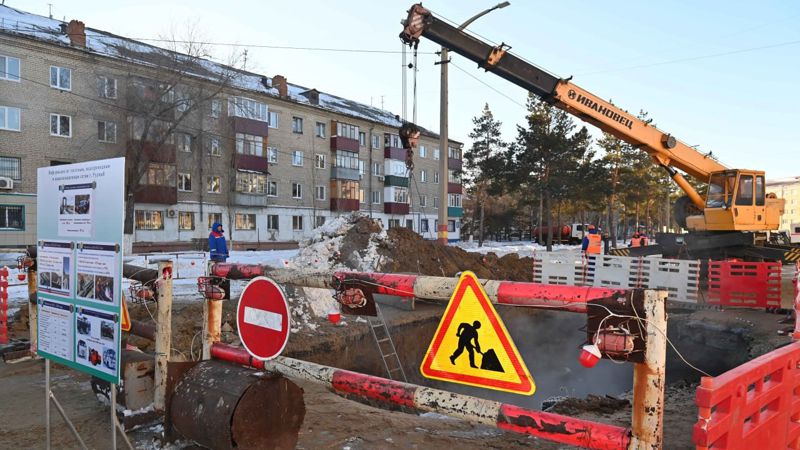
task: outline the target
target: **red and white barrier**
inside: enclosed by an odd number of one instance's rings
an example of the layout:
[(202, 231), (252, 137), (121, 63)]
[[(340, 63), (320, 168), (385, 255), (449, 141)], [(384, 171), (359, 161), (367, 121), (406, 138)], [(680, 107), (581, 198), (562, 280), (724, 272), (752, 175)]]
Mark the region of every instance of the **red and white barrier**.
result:
[(708, 303), (732, 307), (765, 308), (770, 307), (779, 308), (781, 303), (781, 262), (776, 262), (711, 261), (709, 265), (709, 276)]
[(9, 279), (8, 281), (9, 271), (7, 267), (2, 267), (0, 270), (0, 344), (7, 344), (9, 339), (8, 336), (8, 299), (9, 295), (8, 293)]

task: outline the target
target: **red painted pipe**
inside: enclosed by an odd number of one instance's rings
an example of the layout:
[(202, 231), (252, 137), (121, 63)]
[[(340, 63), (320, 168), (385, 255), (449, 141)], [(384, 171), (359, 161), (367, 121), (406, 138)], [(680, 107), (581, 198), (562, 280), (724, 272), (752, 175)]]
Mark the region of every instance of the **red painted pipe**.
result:
[(388, 409), (401, 407), (419, 412), (432, 411), (483, 424), (493, 424), (503, 430), (529, 435), (555, 442), (597, 450), (620, 450), (628, 448), (630, 441), (630, 430), (626, 428), (578, 419), (567, 416), (530, 410), (516, 406), (368, 375), (329, 367), (285, 357), (276, 358), (277, 364), (255, 360), (243, 349), (215, 343), (211, 350), (211, 357), (260, 369), (274, 370), (290, 377), (296, 377), (322, 384), (343, 395), (359, 398)]
[(594, 287), (575, 286), (542, 284), (526, 282), (501, 282), (497, 290), (497, 303), (507, 305), (550, 308), (583, 313), (587, 311), (586, 303), (589, 301), (619, 295), (624, 295), (625, 290)]
[(378, 273), (337, 272), (334, 277), (350, 281), (362, 281), (374, 289), (373, 293), (403, 297), (414, 297), (414, 285), (417, 279), (417, 275)]

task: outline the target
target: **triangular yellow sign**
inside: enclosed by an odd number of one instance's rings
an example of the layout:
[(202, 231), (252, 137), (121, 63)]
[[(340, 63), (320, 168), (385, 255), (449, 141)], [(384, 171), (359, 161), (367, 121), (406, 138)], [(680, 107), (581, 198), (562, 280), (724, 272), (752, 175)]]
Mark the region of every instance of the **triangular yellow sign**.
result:
[(121, 302), (121, 330), (128, 332), (131, 330), (131, 323), (125, 297), (123, 295)]
[(504, 325), (474, 273), (466, 271), (462, 273), (456, 287), (421, 365), (421, 374), (428, 378), (526, 395), (535, 393), (535, 383)]

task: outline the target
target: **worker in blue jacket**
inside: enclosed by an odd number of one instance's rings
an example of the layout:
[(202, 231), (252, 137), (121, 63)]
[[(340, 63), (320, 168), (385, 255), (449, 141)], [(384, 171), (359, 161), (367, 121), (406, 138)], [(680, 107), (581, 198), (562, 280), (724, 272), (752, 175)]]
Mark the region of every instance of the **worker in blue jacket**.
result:
[(215, 222), (212, 226), (212, 230), (209, 236), (209, 248), (211, 261), (220, 262), (225, 262), (228, 256), (229, 256), (225, 237), (224, 236), (224, 231), (221, 223)]

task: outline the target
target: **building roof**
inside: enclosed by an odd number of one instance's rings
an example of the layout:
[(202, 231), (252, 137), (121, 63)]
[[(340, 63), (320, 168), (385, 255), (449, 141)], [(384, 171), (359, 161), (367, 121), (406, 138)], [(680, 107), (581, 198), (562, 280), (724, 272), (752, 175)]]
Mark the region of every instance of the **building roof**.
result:
[[(71, 45), (69, 37), (61, 28), (67, 24), (62, 21), (26, 12), (0, 4), (0, 33), (25, 36), (25, 37), (132, 63), (148, 66), (165, 66), (167, 62), (181, 61), (189, 75), (209, 79), (218, 79), (222, 76), (235, 72), (231, 83), (234, 88), (279, 98), (278, 90), (271, 85), (273, 78), (204, 59), (193, 58), (186, 55), (89, 27), (85, 27), (86, 39), (86, 49), (80, 48)], [(398, 128), (403, 124), (398, 116), (389, 111), (319, 91), (319, 104), (312, 104), (308, 96), (302, 95), (311, 89), (295, 84), (288, 83), (288, 100), (301, 104), (385, 125), (389, 127)], [(421, 127), (424, 134), (437, 139), (438, 134)]]
[(785, 184), (800, 183), (800, 176), (796, 176), (792, 177), (788, 177), (775, 179), (767, 179), (766, 181), (766, 185), (774, 185)]

